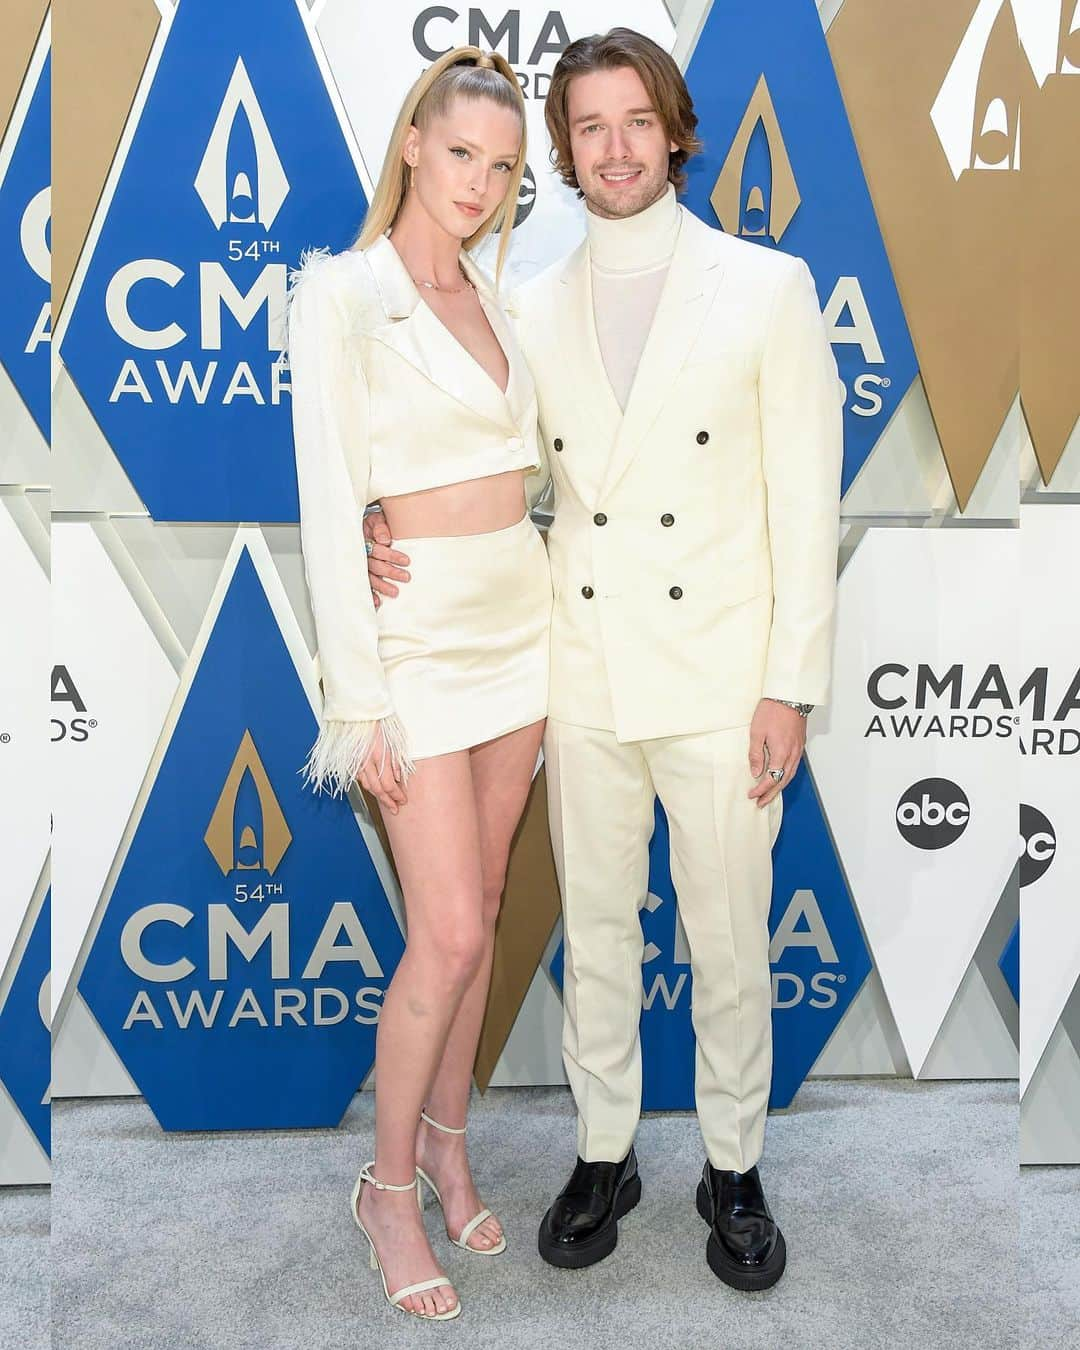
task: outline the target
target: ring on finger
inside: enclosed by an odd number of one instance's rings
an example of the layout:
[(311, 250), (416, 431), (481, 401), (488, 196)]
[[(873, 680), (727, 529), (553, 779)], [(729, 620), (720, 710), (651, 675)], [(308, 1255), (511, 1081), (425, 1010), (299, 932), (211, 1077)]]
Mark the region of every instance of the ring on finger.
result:
[(785, 775), (785, 769), (781, 767), (779, 768), (772, 768), (768, 770), (770, 778), (772, 778), (774, 782), (779, 783)]

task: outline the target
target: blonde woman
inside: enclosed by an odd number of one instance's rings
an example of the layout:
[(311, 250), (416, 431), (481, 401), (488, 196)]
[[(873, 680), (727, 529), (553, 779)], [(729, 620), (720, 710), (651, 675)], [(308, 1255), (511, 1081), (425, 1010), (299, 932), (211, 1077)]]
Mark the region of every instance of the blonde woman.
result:
[[(351, 1202), (390, 1304), (422, 1318), (446, 1320), (461, 1312), (457, 1295), (426, 1238), (418, 1197), (421, 1180), (436, 1193), (450, 1239), (467, 1252), (491, 1256), (506, 1249), (502, 1227), (474, 1189), (464, 1138), (472, 1070), (490, 977), (494, 932), (511, 840), (530, 787), (546, 717), (551, 586), (545, 547), (527, 512), (526, 474), (541, 469), (534, 387), (494, 291), (469, 255), (493, 229), (501, 230), (496, 276), (505, 260), (525, 159), (525, 108), (518, 83), (503, 57), (462, 46), (436, 61), (411, 88), (398, 117), (376, 191), (357, 243), (341, 253), (308, 252), (291, 281), (288, 328), (303, 555), (319, 644), (324, 696), (320, 734), (305, 768), (309, 782), (339, 793), (359, 782), (379, 803), (402, 887), (407, 923), (407, 947), (385, 996), (376, 1041), (375, 1158), (360, 1171)], [(376, 610), (368, 584), (361, 511), (378, 498), (396, 540), (417, 563), (417, 578), (402, 601)]]

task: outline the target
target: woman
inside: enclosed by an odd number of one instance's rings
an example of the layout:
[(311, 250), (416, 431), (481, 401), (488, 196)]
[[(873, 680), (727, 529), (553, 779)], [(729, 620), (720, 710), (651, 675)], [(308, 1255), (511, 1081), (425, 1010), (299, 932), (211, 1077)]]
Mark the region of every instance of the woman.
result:
[[(506, 1249), (499, 1221), (478, 1201), (463, 1141), (472, 1070), (490, 976), (494, 934), (510, 844), (529, 791), (546, 717), (551, 587), (545, 548), (527, 513), (525, 474), (540, 468), (535, 393), (505, 316), (469, 250), (500, 227), (497, 275), (504, 261), (525, 161), (525, 108), (517, 80), (504, 58), (465, 46), (448, 53), (423, 74), (405, 98), (364, 227), (351, 250), (309, 252), (292, 278), (288, 327), (303, 556), (318, 636), (325, 703), (319, 735), (305, 769), (310, 783), (340, 793), (358, 781), (379, 803), (403, 891), (408, 943), (383, 1003), (377, 1038), (375, 1158), (360, 1171), (352, 1205), (391, 1304), (423, 1318), (448, 1319), (461, 1312), (457, 1295), (428, 1244), (415, 1191), (424, 1180), (440, 1200), (450, 1240), (468, 1252), (491, 1255)], [(378, 498), (394, 535), (422, 565), (405, 599), (376, 612), (366, 578), (362, 507)]]

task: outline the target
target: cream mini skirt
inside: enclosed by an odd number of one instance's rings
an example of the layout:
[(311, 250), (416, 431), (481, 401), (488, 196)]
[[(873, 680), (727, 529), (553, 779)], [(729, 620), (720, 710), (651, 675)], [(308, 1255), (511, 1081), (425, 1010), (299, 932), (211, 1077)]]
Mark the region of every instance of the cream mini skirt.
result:
[(378, 651), (397, 717), (404, 731), (408, 753), (414, 761), (474, 746), (547, 717), (552, 591), (547, 550), (528, 514), (515, 524), (500, 530), (460, 536), (394, 539), (393, 547), (409, 555), (409, 582), (399, 583), (398, 596), (384, 597), (377, 611)]

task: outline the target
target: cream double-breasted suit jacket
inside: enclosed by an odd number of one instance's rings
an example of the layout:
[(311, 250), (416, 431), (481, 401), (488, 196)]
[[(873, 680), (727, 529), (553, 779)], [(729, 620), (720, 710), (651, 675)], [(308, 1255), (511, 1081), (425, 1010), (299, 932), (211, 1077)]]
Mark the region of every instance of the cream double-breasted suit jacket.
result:
[(550, 717), (582, 725), (611, 726), (621, 741), (677, 735), (748, 724), (761, 695), (821, 705), (827, 699), (835, 595), (844, 387), (838, 376), (809, 269), (801, 259), (713, 230), (680, 205), (681, 224), (670, 268), (625, 412), (620, 408), (607, 380), (593, 321), (588, 242), (513, 293), (508, 307), (537, 388), (542, 442), (556, 494), (548, 544), (555, 599), (552, 631)]
[(609, 386), (594, 324), (589, 241), (513, 295), (509, 308), (537, 389), (541, 440), (556, 494), (548, 545), (554, 596), (548, 724), (545, 734), (548, 810), (564, 918), (563, 1058), (578, 1110), (578, 1154), (587, 1161), (623, 1159), (633, 1141), (641, 1106), (642, 931), (638, 912), (647, 895), (655, 795), (662, 801), (669, 823), (671, 873), (690, 950), (697, 1111), (712, 1166), (746, 1172), (762, 1153), (771, 1068), (769, 935), (772, 848), (783, 812), (780, 795), (761, 810), (749, 799), (748, 726), (762, 695), (820, 705), (828, 693), (836, 575), (843, 388), (826, 334), (812, 277), (802, 260), (717, 232), (681, 207), (675, 252), (624, 412)]

